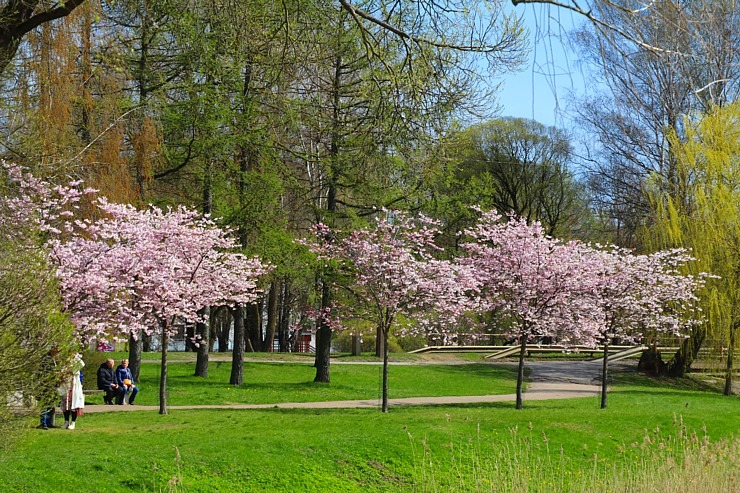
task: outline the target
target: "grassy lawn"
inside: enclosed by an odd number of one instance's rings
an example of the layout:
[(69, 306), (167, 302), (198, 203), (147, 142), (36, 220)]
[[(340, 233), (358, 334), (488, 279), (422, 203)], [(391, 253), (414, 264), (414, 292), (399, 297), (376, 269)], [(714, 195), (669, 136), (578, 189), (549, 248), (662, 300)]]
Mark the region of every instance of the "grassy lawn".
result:
[[(701, 459), (702, 471), (721, 466), (715, 476), (738, 484), (738, 440), (740, 399), (677, 385), (659, 385), (645, 378), (620, 377), (606, 410), (598, 410), (598, 398), (527, 402), (523, 411), (516, 411), (511, 403), (461, 406), (392, 408), (387, 415), (374, 410), (178, 410), (165, 417), (152, 412), (89, 414), (80, 418), (77, 430), (28, 430), (24, 440), (0, 459), (0, 491), (27, 492), (82, 491), (86, 492), (165, 491), (214, 492), (409, 492), (438, 491), (644, 491), (629, 489), (609, 489), (601, 484), (616, 473), (629, 475), (664, 464), (681, 464), (684, 449), (707, 438), (713, 443), (730, 438), (733, 444), (716, 451), (708, 449)], [(510, 374), (485, 373), (491, 369), (474, 366), (443, 368), (393, 366), (397, 388), (419, 396), (433, 389), (422, 382), (429, 377), (448, 381), (446, 389), (481, 379), (500, 380), (499, 385), (509, 393), (511, 386)], [(250, 364), (244, 378), (260, 389), (262, 397), (289, 395), (292, 401), (305, 390), (295, 390), (302, 365)], [(337, 386), (352, 389), (367, 380), (376, 386), (377, 368), (360, 365), (333, 365), (332, 384), (309, 389), (318, 393)], [(188, 376), (190, 364), (172, 364), (182, 377), (172, 377), (172, 400), (180, 391), (182, 402), (199, 400), (196, 383)], [(593, 475), (588, 489), (581, 489), (578, 477)], [(712, 491), (704, 481), (699, 489), (675, 489), (666, 491)], [(210, 399), (229, 391), (210, 390)], [(269, 375), (280, 382), (270, 390)], [(223, 370), (214, 369), (208, 384)], [(155, 393), (147, 381), (145, 395)], [(645, 491), (664, 491), (652, 486)]]
[[(195, 363), (171, 361), (168, 365), (168, 405), (225, 404), (241, 403), (252, 404), (287, 402), (304, 402), (334, 400), (374, 399), (380, 397), (381, 381), (381, 366), (364, 364), (333, 364), (331, 370), (332, 383), (328, 384), (314, 383), (315, 370), (310, 363), (244, 362), (244, 384), (240, 386), (228, 385), (232, 363), (223, 361), (214, 361), (209, 364), (209, 379), (194, 377)], [(389, 370), (389, 393), (391, 398), (426, 396), (506, 394), (515, 392), (515, 369), (481, 364), (466, 365), (392, 365)], [(158, 405), (159, 363), (142, 363), (137, 403), (143, 405)], [(102, 404), (102, 396), (89, 398), (89, 402)]]

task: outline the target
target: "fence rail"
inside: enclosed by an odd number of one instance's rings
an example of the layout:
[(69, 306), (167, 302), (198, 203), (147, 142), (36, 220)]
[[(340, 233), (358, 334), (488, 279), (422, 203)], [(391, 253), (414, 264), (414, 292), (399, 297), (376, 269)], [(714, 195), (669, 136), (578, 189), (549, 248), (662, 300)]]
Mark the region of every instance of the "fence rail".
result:
[[(510, 346), (429, 346), (411, 351), (409, 353), (489, 353), (483, 358), (493, 360), (501, 359), (516, 355), (520, 350), (520, 345)], [(580, 345), (570, 346), (538, 344), (526, 346), (526, 355), (556, 353), (573, 353), (588, 354), (592, 356), (599, 355), (603, 356), (603, 347), (596, 347)], [(622, 359), (635, 356), (647, 347), (640, 345), (615, 345), (608, 348), (609, 355)], [(657, 349), (664, 354), (674, 353), (679, 348), (672, 346), (661, 346)]]

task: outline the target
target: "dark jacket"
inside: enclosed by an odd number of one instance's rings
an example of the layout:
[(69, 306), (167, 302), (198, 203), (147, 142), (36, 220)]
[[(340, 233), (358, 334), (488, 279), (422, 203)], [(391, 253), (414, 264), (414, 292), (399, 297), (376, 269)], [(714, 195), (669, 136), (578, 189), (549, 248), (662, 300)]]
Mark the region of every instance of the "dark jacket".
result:
[(105, 390), (109, 389), (111, 385), (116, 383), (115, 373), (113, 369), (108, 367), (107, 363), (103, 362), (97, 371), (97, 383), (98, 389)]

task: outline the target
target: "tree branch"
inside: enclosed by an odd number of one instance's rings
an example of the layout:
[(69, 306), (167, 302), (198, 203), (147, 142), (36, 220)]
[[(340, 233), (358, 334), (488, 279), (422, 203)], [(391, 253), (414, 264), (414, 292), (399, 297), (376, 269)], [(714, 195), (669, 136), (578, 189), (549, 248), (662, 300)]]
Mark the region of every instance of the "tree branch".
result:
[(84, 0), (68, 0), (64, 2), (57, 2), (55, 7), (33, 14), (40, 1), (9, 1), (0, 14), (0, 74), (3, 73), (15, 55), (22, 39), (26, 34), (44, 23), (67, 16), (76, 8), (84, 2)]
[(16, 25), (11, 31), (12, 35), (19, 39), (32, 30), (44, 23), (60, 18), (65, 17), (71, 13), (76, 8), (82, 4), (85, 0), (67, 0), (67, 1), (51, 9), (32, 16), (31, 17)]
[(429, 39), (414, 36), (403, 30), (356, 7), (351, 3), (346, 0), (340, 0), (340, 5), (352, 15), (360, 28), (363, 30), (361, 18), (380, 27), (396, 35), (402, 39), (412, 41), (417, 44), (429, 45), (437, 48), (450, 49), (466, 52), (477, 53), (491, 53), (499, 50), (500, 46), (473, 45), (462, 45), (443, 43)]
[[(546, 4), (561, 8), (575, 13), (584, 17), (594, 24), (599, 29), (603, 29), (614, 32), (625, 39), (649, 51), (666, 54), (683, 55), (682, 53), (671, 50), (664, 49), (638, 39), (622, 29), (593, 15), (592, 8), (587, 10), (579, 6), (577, 2), (567, 3), (555, 0), (512, 0), (512, 4), (516, 6), (520, 4)], [(608, 6), (632, 15), (640, 13), (652, 6), (652, 4), (637, 10), (632, 10), (616, 4), (608, 0), (601, 0)]]

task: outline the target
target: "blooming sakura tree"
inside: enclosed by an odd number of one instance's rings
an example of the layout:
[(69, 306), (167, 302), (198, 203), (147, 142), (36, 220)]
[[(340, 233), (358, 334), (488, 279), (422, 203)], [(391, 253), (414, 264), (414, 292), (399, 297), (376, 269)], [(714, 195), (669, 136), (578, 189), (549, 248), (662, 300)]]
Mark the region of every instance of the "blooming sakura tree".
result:
[(639, 340), (646, 331), (669, 332), (679, 336), (683, 329), (699, 322), (696, 291), (704, 285), (704, 276), (682, 275), (679, 270), (693, 259), (683, 250), (667, 250), (648, 255), (637, 255), (627, 250), (614, 247), (596, 247), (583, 263), (582, 277), (585, 286), (583, 293), (589, 306), (588, 315), (596, 329), (595, 335), (604, 348), (602, 372), (601, 408), (607, 408), (607, 385), (609, 349), (610, 340), (614, 338), (629, 340)]
[(388, 412), (388, 336), (397, 324), (399, 315), (419, 318), (420, 312), (443, 305), (447, 305), (443, 313), (456, 314), (452, 301), (468, 286), (472, 286), (466, 275), (467, 270), (450, 262), (433, 259), (433, 252), (440, 250), (433, 242), (438, 231), (433, 222), (423, 217), (412, 219), (401, 214), (388, 212), (386, 218), (378, 219), (374, 227), (354, 231), (344, 238), (334, 239), (337, 235), (322, 224), (317, 227), (317, 237), (332, 240), (313, 245), (312, 250), (322, 258), (335, 260), (339, 262), (343, 271), (351, 276), (346, 287), (359, 302), (355, 307), (346, 307), (352, 310), (355, 316), (373, 321), (380, 329), (384, 342), (382, 390), (382, 412)]
[(547, 236), (539, 223), (527, 224), (526, 220), (514, 217), (504, 218), (494, 211), (483, 213), (476, 226), (466, 232), (472, 240), (463, 245), (469, 256), (463, 261), (475, 271), (480, 290), (479, 311), (488, 311), (495, 309), (511, 323), (511, 332), (520, 345), (516, 398), (516, 409), (522, 409), (522, 392), (524, 361), (528, 341), (541, 337), (555, 337), (564, 341), (594, 342), (594, 325), (586, 315), (587, 311), (582, 295), (581, 270), (582, 262), (589, 250), (579, 242), (564, 243)]
[[(37, 221), (50, 233), (48, 244), (51, 259), (57, 267), (64, 305), (79, 329), (81, 337), (119, 336), (130, 333), (151, 332), (155, 326), (162, 332), (162, 364), (160, 382), (160, 414), (166, 414), (167, 349), (170, 335), (180, 325), (199, 321), (198, 311), (209, 305), (243, 305), (257, 301), (257, 278), (269, 269), (256, 259), (250, 259), (234, 252), (238, 245), (229, 232), (218, 227), (212, 220), (184, 207), (165, 210), (153, 207), (143, 212), (129, 205), (111, 204), (101, 197), (94, 202), (101, 217), (94, 221), (76, 218), (67, 205), (78, 203), (83, 192), (76, 192), (77, 182), (65, 187), (50, 188), (45, 182), (18, 175), (17, 182), (24, 191), (14, 207), (20, 217), (25, 214)], [(32, 213), (41, 205), (39, 216)]]
[(211, 220), (183, 207), (166, 211), (153, 207), (146, 211), (140, 211), (129, 205), (110, 204), (100, 199), (98, 206), (105, 216), (94, 223), (85, 224), (86, 237), (77, 236), (71, 241), (53, 241), (52, 256), (59, 266), (58, 273), (63, 290), (63, 299), (78, 326), (83, 327), (90, 333), (99, 334), (113, 325), (123, 332), (150, 332), (152, 327), (160, 327), (162, 342), (162, 362), (160, 384), (160, 414), (166, 414), (167, 349), (169, 336), (179, 325), (199, 321), (198, 311), (209, 305), (242, 305), (255, 302), (257, 298), (257, 278), (268, 270), (256, 259), (249, 259), (232, 251), (236, 248), (235, 240)]
[(548, 237), (538, 223), (528, 224), (524, 219), (513, 217), (505, 219), (495, 212), (483, 213), (477, 226), (466, 233), (474, 240), (464, 245), (469, 255), (464, 261), (475, 268), (480, 286), (479, 311), (495, 309), (511, 322), (513, 334), (520, 345), (516, 408), (522, 408), (523, 364), (527, 342), (539, 337), (551, 336), (566, 344), (604, 344), (604, 356), (602, 374), (602, 407), (606, 407), (606, 389), (609, 339), (616, 337), (637, 339), (646, 330), (679, 334), (683, 328), (698, 321), (694, 316), (695, 291), (703, 284), (702, 276), (681, 275), (680, 270), (691, 258), (682, 250), (664, 251), (649, 255), (636, 255), (626, 250), (610, 247), (592, 246), (579, 242), (564, 242)]

